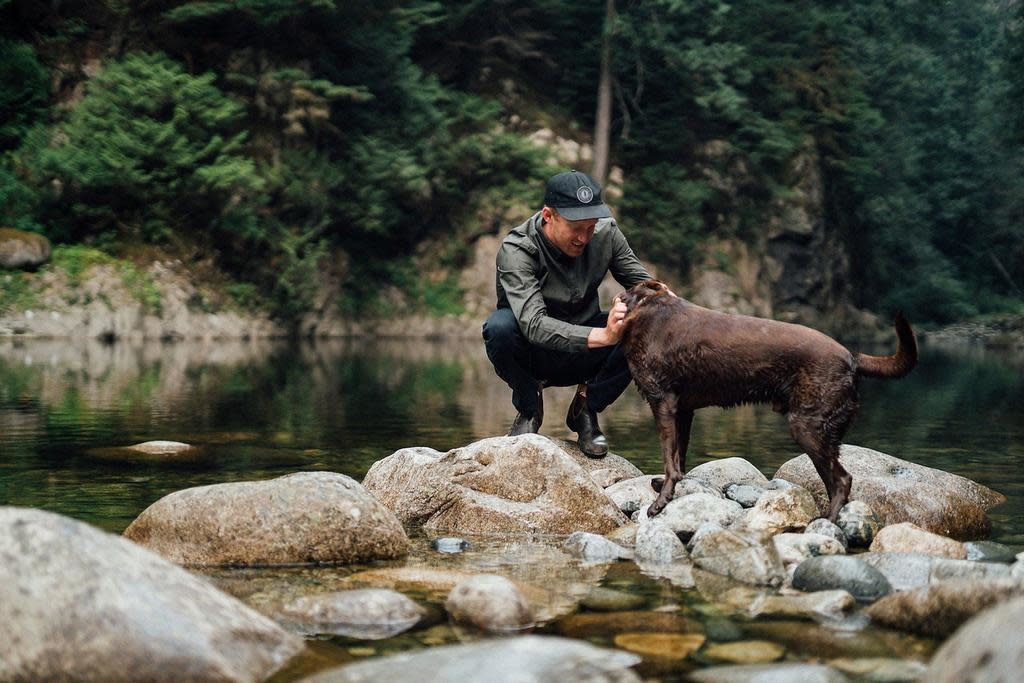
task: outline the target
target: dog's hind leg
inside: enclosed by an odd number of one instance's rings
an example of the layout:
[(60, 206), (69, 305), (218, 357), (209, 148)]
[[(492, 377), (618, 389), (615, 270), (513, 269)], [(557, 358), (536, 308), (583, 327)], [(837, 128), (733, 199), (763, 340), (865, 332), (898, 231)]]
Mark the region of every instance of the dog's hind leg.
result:
[(662, 480), (652, 480), (652, 487), (659, 491), (659, 496), (648, 509), (648, 517), (658, 515), (673, 497), (675, 485), (682, 479), (685, 455), (689, 440), (693, 414), (689, 411), (678, 412), (678, 396), (671, 394), (662, 397), (657, 403), (652, 402), (652, 408), (659, 431), (665, 475)]
[(798, 413), (790, 413), (789, 420), (791, 434), (796, 442), (806, 451), (823, 482), (830, 501), (827, 516), (830, 521), (835, 522), (841, 509), (848, 501), (852, 483), (852, 477), (842, 466), (839, 460), (839, 451), (838, 442), (825, 433), (825, 420), (807, 417)]

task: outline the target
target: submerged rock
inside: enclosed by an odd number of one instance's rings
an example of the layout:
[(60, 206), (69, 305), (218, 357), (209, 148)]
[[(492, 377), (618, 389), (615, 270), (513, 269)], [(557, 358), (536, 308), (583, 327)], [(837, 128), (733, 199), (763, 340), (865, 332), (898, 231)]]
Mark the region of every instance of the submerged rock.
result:
[(640, 683), (640, 678), (629, 668), (640, 662), (639, 656), (625, 652), (600, 648), (584, 642), (551, 636), (528, 635), (520, 637), (438, 647), (363, 661), (322, 672), (305, 679), (303, 683), (368, 683), (380, 681), (399, 683), (443, 683), (486, 680), (490, 683), (519, 683), (526, 681), (537, 683)]
[(614, 639), (615, 646), (655, 659), (682, 661), (704, 644), (707, 637), (701, 634), (657, 633), (651, 632), (628, 632), (617, 634)]
[(888, 526), (882, 529), (875, 538), (870, 547), (871, 552), (910, 552), (949, 558), (954, 559), (965, 559), (967, 554), (964, 544), (958, 541), (926, 531), (913, 524), (905, 522)]
[(302, 641), (263, 616), (165, 559), (117, 536), (50, 512), (3, 506), (0, 510), (0, 563), (5, 578), (0, 583), (0, 619), (5, 635), (0, 640), (0, 680), (175, 681), (186, 675), (197, 680), (253, 681), (266, 679), (303, 648)]
[(161, 440), (153, 440), (125, 447), (124, 450), (132, 451), (147, 454), (157, 455), (183, 453), (190, 450), (194, 447), (184, 442)]
[(454, 620), (472, 625), (484, 631), (503, 633), (519, 632), (533, 627), (535, 623), (534, 614), (529, 604), (516, 585), (504, 577), (492, 575), (478, 575), (466, 578), (458, 582), (451, 591), (445, 603), (445, 608)]
[(634, 610), (646, 605), (646, 599), (642, 596), (602, 587), (597, 587), (581, 600), (581, 605), (589, 610), (603, 612), (612, 612)]
[(960, 683), (964, 681), (1010, 681), (1019, 680), (1021, 673), (1021, 663), (1024, 659), (1024, 598), (1016, 598), (1008, 602), (994, 606), (972, 618), (941, 646), (932, 659), (924, 680), (937, 683)]
[(974, 615), (1011, 597), (1024, 596), (1024, 585), (1015, 580), (1003, 579), (999, 580), (961, 580), (944, 582), (924, 587), (892, 594), (877, 601), (865, 610), (875, 623), (900, 630), (942, 639), (947, 637)]
[(330, 472), (303, 472), (265, 481), (239, 482), (190, 488), (167, 495), (148, 507), (124, 530), (125, 537), (177, 563), (187, 565), (265, 565), (363, 562), (401, 557), (409, 552), (409, 541), (398, 519), (366, 491), (359, 483), (344, 475)]
[(704, 669), (690, 673), (689, 679), (698, 683), (779, 683), (847, 683), (849, 679), (834, 668), (816, 664), (752, 664), (715, 667)]
[(470, 546), (469, 542), (464, 539), (452, 537), (442, 537), (432, 541), (431, 546), (440, 553), (449, 554), (454, 554), (459, 553), (465, 550)]
[(823, 619), (838, 619), (855, 607), (856, 601), (851, 594), (844, 590), (827, 590), (810, 593), (791, 593), (780, 595), (767, 591), (748, 588), (733, 588), (721, 594), (720, 601), (732, 608), (746, 613), (752, 617), (764, 616), (801, 618), (818, 620)]
[(806, 560), (797, 567), (793, 577), (793, 587), (799, 590), (810, 592), (837, 589), (845, 590), (860, 602), (872, 602), (890, 593), (892, 589), (888, 581), (882, 573), (873, 567), (852, 556), (818, 556)]
[(633, 559), (633, 552), (613, 542), (602, 536), (585, 532), (575, 532), (568, 537), (562, 545), (565, 549), (575, 556), (589, 562), (611, 562), (621, 559)]
[(372, 465), (364, 480), (364, 485), (405, 524), (422, 524), (425, 529), (463, 533), (526, 532), (562, 534), (580, 531), (602, 534), (614, 530), (628, 520), (590, 477), (584, 467), (563, 448), (546, 437), (529, 433), (523, 436), (490, 438), (444, 453), (425, 448), (405, 448)]
[[(1005, 501), (1004, 496), (982, 485), (959, 476), (913, 463), (870, 449), (843, 444), (839, 460), (853, 477), (851, 498), (868, 503), (886, 525), (909, 521), (929, 531), (959, 539), (984, 537), (991, 527), (985, 511)], [(827, 497), (823, 484), (806, 454), (787, 462), (778, 470), (777, 475), (807, 488), (814, 496), (823, 515), (826, 509)]]
[(714, 660), (736, 664), (754, 664), (772, 662), (781, 659), (785, 654), (785, 648), (781, 645), (770, 641), (760, 640), (744, 640), (710, 646), (703, 651), (703, 655)]
[(382, 639), (391, 637), (412, 628), (427, 612), (415, 602), (397, 591), (383, 589), (358, 589), (323, 594), (303, 596), (288, 603), (281, 608), (280, 615), (287, 625), (305, 635), (330, 634), (362, 639)]

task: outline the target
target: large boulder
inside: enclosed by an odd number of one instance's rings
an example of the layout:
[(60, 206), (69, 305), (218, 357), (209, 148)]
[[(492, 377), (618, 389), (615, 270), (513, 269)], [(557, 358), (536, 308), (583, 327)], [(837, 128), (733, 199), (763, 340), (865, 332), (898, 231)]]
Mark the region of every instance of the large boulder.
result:
[(894, 593), (882, 598), (867, 608), (866, 613), (875, 622), (884, 626), (936, 638), (946, 638), (971, 617), (987, 608), (1011, 598), (1024, 596), (1024, 586), (1018, 581), (1010, 579), (993, 580), (966, 580), (950, 581), (911, 590)]
[(553, 440), (559, 447), (587, 472), (598, 485), (605, 488), (621, 481), (632, 479), (643, 475), (642, 471), (626, 459), (611, 452), (600, 458), (590, 458), (583, 453), (575, 442), (562, 439)]
[(5, 635), (0, 639), (0, 681), (64, 680), (87, 681), (175, 681), (184, 679), (218, 681), (255, 681), (267, 678), (304, 647), (301, 640), (197, 576), (126, 540), (51, 512), (3, 506), (0, 510), (0, 566), (4, 577), (0, 584), (0, 620)]
[(443, 454), (428, 448), (404, 448), (373, 465), (363, 480), (363, 485), (406, 524), (422, 524), (425, 529), (463, 533), (492, 533), (499, 532), (568, 534), (577, 531), (605, 534), (627, 522), (626, 517), (580, 464), (561, 447), (544, 436), (531, 434), (522, 436), (489, 438)]
[(959, 683), (963, 681), (1008, 681), (1019, 680), (1021, 675), (1021, 663), (1024, 659), (1024, 598), (1017, 598), (992, 607), (971, 619), (940, 647), (932, 659), (928, 672), (922, 679), (936, 683)]
[(381, 681), (397, 683), (448, 683), (452, 681), (487, 681), (491, 683), (519, 683), (526, 680), (535, 683), (639, 683), (640, 678), (629, 668), (640, 662), (640, 657), (622, 651), (604, 649), (581, 641), (553, 636), (528, 635), (519, 637), (488, 640), (471, 643), (438, 647), (366, 660), (321, 672), (303, 680), (303, 683), (375, 683)]
[[(984, 537), (991, 527), (985, 511), (1005, 501), (1004, 496), (984, 486), (963, 477), (913, 463), (873, 450), (857, 446), (842, 445), (839, 461), (853, 477), (851, 498), (868, 503), (887, 525), (910, 521), (930, 532), (961, 539)], [(808, 456), (804, 454), (783, 464), (775, 476), (800, 485), (812, 492), (823, 515), (827, 507), (827, 493)]]
[(187, 565), (264, 565), (335, 563), (355, 563), (402, 557), (409, 552), (409, 541), (398, 519), (349, 476), (328, 472), (302, 472), (265, 481), (227, 483), (186, 489), (165, 496), (144, 510), (123, 533), (125, 537), (156, 552), (177, 563)]
[(44, 235), (7, 228), (0, 227), (0, 268), (17, 269), (35, 269), (49, 261), (52, 253), (50, 242)]

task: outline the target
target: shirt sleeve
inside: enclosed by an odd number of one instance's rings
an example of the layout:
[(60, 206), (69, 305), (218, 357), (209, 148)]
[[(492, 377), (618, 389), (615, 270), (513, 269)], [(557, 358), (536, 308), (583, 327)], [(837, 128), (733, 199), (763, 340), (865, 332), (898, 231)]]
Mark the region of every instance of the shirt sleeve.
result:
[(537, 265), (533, 258), (520, 249), (505, 243), (499, 251), (496, 259), (497, 275), (512, 310), (525, 337), (533, 344), (558, 351), (579, 352), (588, 349), (587, 340), (592, 328), (561, 321), (548, 315), (542, 293), (541, 284), (537, 276)]
[(635, 255), (618, 226), (613, 224), (613, 254), (610, 269), (615, 280), (624, 287), (628, 288), (639, 282), (653, 278)]

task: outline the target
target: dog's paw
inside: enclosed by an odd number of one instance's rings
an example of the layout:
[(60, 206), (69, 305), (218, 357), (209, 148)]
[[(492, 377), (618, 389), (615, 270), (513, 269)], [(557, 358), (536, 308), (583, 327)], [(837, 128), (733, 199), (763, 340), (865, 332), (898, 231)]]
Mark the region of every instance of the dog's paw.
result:
[(664, 485), (664, 477), (656, 477), (651, 480), (650, 484), (653, 490), (660, 493)]

